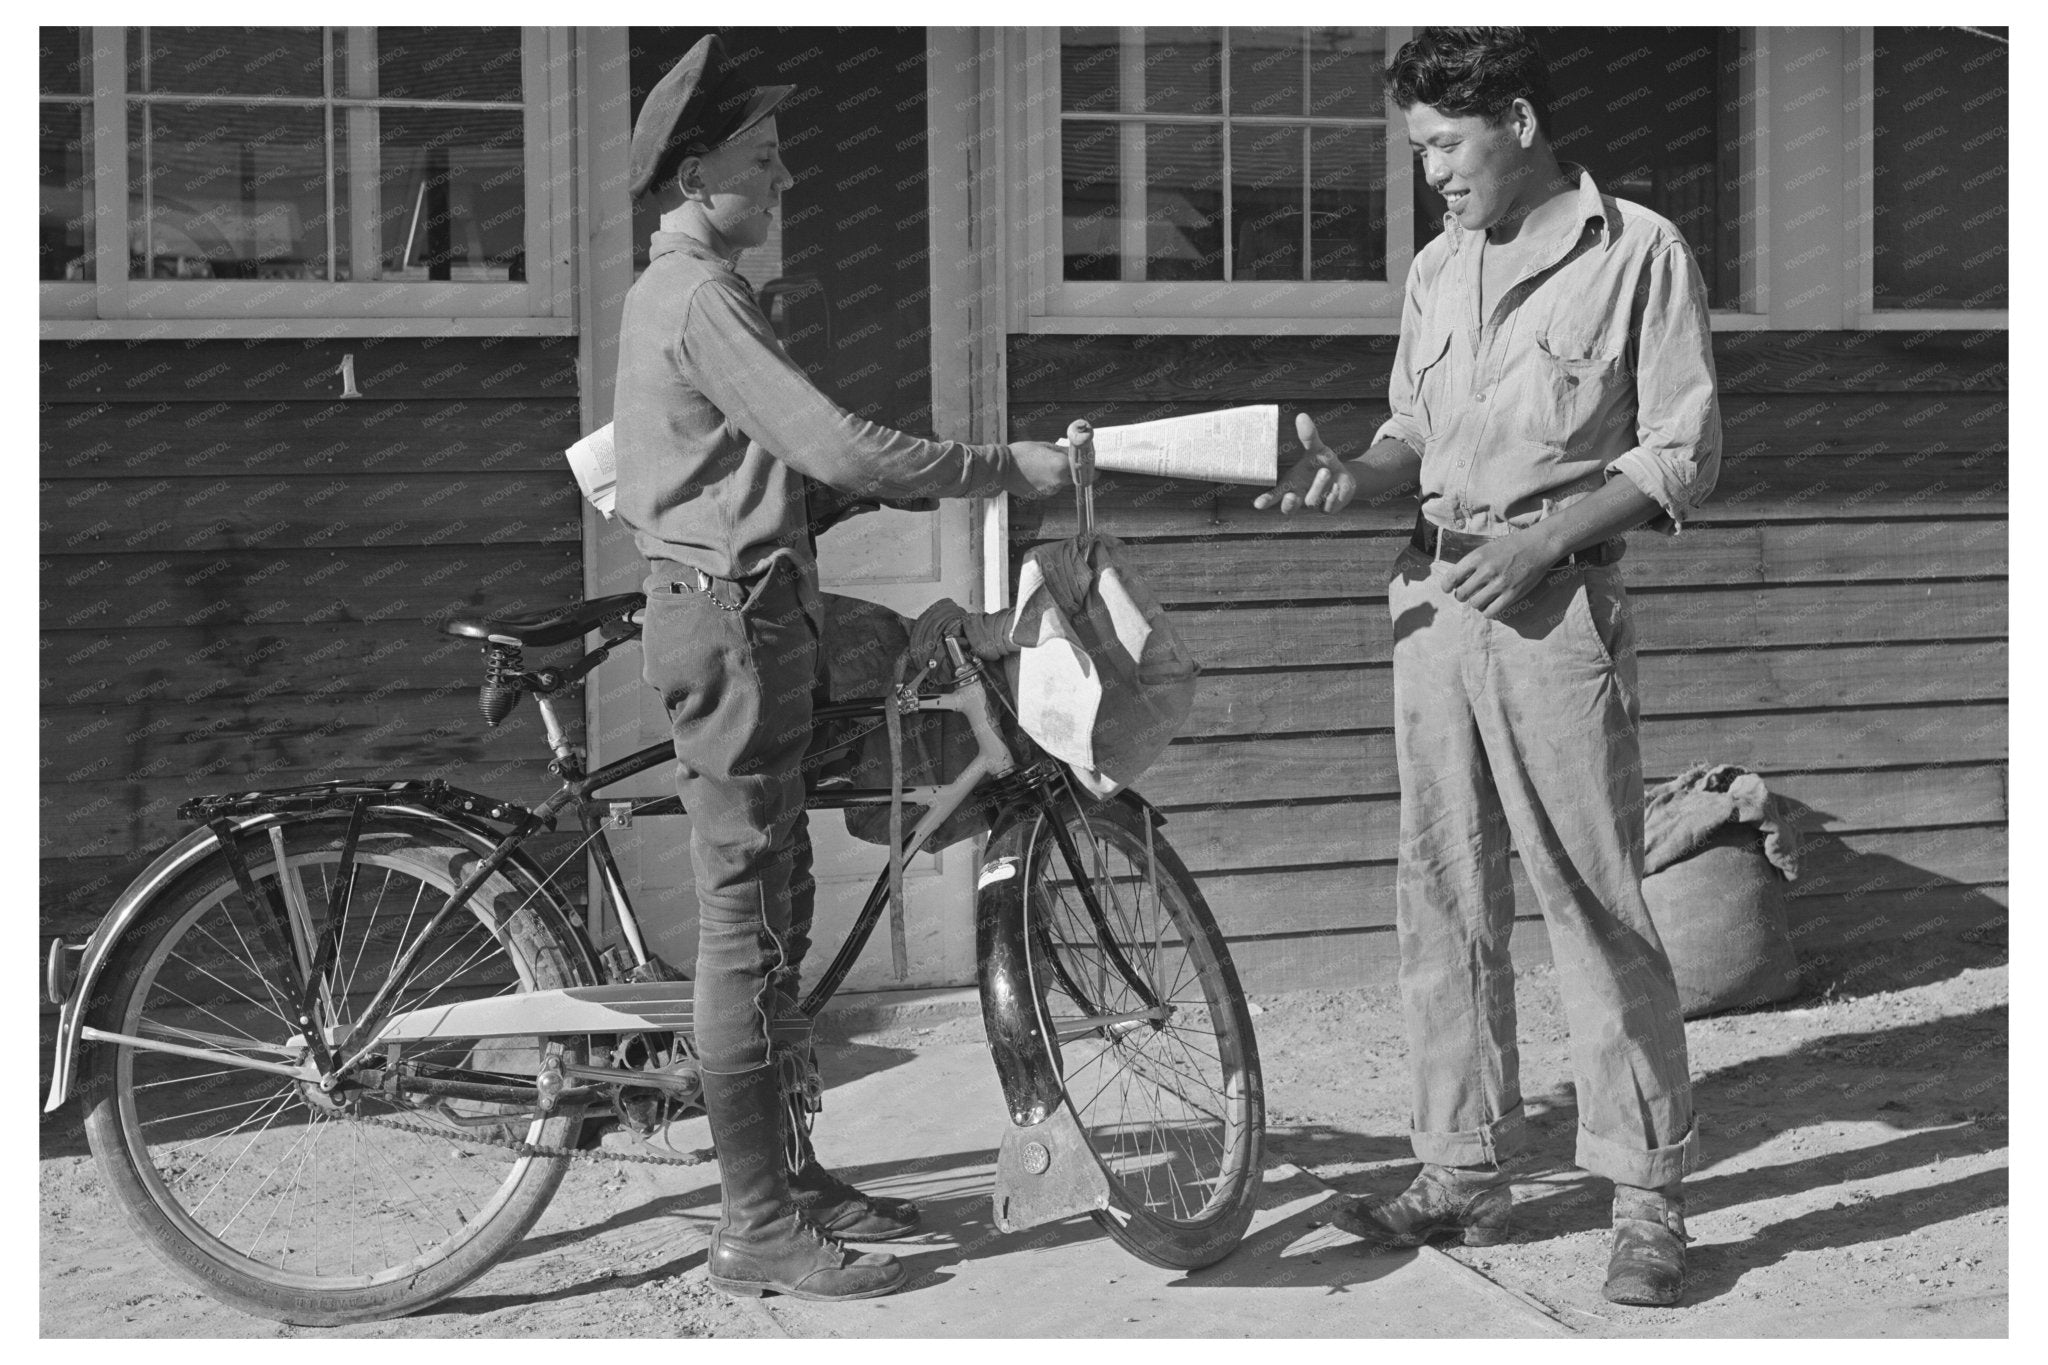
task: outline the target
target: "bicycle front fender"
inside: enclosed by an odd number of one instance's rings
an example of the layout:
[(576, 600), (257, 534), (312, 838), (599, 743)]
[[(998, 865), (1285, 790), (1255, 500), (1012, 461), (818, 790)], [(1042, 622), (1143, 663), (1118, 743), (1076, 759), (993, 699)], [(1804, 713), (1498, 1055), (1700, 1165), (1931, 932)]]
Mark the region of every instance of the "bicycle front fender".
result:
[[(986, 1035), (1012, 1122), (1019, 1127), (1039, 1126), (1061, 1103), (1064, 1092), (1058, 1039), (1048, 1036), (1030, 970), (1027, 861), (1033, 851), (1028, 846), (1041, 815), (1036, 804), (1019, 802), (997, 814), (977, 878), (975, 900), (978, 977)], [(1127, 790), (1112, 798), (1139, 807), (1154, 824), (1164, 820), (1144, 799)]]
[[(52, 1080), (44, 1112), (52, 1112), (66, 1102), (75, 1077), (81, 1032), (98, 980), (115, 949), (155, 899), (220, 847), (211, 827), (193, 829), (161, 853), (118, 896), (83, 947), (69, 991), (61, 1003), (52, 1058)], [(522, 850), (504, 864), (550, 909), (565, 940), (579, 947), (588, 982), (602, 981), (602, 970), (578, 924)], [(498, 838), (457, 817), (419, 805), (393, 803), (370, 805), (365, 817), (408, 820), (459, 840), (481, 855), (487, 855)], [(304, 816), (303, 809), (223, 816), (239, 835)]]
[(1059, 1105), (1063, 1091), (1056, 1041), (1046, 1036), (1028, 963), (1028, 881), (1024, 874), (1025, 844), (1037, 819), (1037, 810), (1027, 807), (999, 816), (977, 877), (975, 907), (978, 977), (986, 1036), (1012, 1122), (1021, 1127), (1040, 1125)]

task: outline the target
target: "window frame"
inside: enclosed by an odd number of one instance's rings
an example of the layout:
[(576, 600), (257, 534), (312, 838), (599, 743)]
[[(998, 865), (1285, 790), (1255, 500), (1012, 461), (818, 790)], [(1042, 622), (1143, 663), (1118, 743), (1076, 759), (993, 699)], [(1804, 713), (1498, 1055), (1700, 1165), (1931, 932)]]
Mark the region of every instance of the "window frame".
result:
[[(1013, 330), (1031, 334), (1199, 331), (1210, 334), (1398, 334), (1407, 271), (1416, 249), (1413, 198), (1414, 161), (1398, 119), (1387, 120), (1388, 281), (1381, 282), (1068, 282), (1060, 278), (1063, 263), (1060, 164), (1059, 27), (1030, 27), (997, 47), (999, 63), (1015, 56), (1022, 79), (1007, 82), (997, 106), (1025, 166), (1011, 197), (1009, 253)], [(1770, 279), (1757, 247), (1769, 222), (1769, 180), (1760, 130), (1766, 126), (1768, 44), (1761, 30), (1747, 28), (1740, 81), (1743, 174), (1737, 191), (1744, 276), (1738, 294), (1749, 307), (1711, 312), (1716, 332), (1769, 328)], [(1388, 52), (1393, 52), (1412, 35), (1413, 27), (1387, 26)]]
[(180, 280), (130, 279), (128, 254), (129, 175), (127, 133), (131, 99), (125, 66), (126, 26), (94, 26), (91, 92), (84, 98), (92, 119), (90, 197), (95, 221), (93, 282), (39, 281), (44, 339), (423, 334), (568, 334), (572, 331), (573, 46), (568, 28), (521, 26), (521, 71), (527, 279), (521, 282)]
[[(96, 257), (100, 232), (96, 170), (99, 154), (99, 126), (101, 118), (96, 102), (100, 72), (96, 30), (89, 30), (94, 36), (92, 60), (82, 79), (83, 89), (80, 93), (50, 95), (38, 90), (39, 106), (55, 104), (82, 108), (86, 117), (87, 130), (85, 140), (90, 171), (84, 182), (83, 211), (88, 221), (88, 239), (92, 242)], [(38, 280), (40, 315), (44, 318), (90, 318), (95, 316), (95, 283), (88, 281)]]
[(1877, 309), (1874, 288), (1876, 195), (1875, 152), (1875, 26), (1844, 28), (1845, 106), (1850, 171), (1843, 190), (1850, 234), (1848, 245), (1853, 263), (1849, 326), (1858, 330), (1993, 330), (2010, 328), (2010, 309)]
[[(1059, 203), (1062, 114), (1059, 96), (1060, 28), (1038, 27), (1025, 30), (1024, 73), (1012, 117), (1021, 119), (1026, 132), (1026, 182), (1043, 188), (1042, 210), (1026, 215), (1028, 238), (1014, 258), (1024, 263), (1023, 288), (1032, 331), (1116, 330), (1118, 324), (1181, 323), (1196, 319), (1219, 329), (1269, 330), (1285, 319), (1315, 319), (1319, 325), (1397, 316), (1413, 251), (1412, 164), (1404, 131), (1386, 119), (1387, 211), (1387, 281), (1276, 281), (1070, 282), (1063, 279), (1063, 211)], [(1390, 52), (1407, 39), (1409, 28), (1386, 28)], [(1126, 25), (1126, 38), (1139, 30)]]

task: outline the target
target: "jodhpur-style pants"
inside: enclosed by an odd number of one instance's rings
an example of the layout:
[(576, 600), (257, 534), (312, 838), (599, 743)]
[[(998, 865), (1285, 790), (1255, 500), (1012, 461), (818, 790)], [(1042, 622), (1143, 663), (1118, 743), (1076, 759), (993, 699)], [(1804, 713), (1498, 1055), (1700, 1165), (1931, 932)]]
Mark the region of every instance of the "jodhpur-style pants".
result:
[(1698, 1162), (1684, 1030), (1672, 971), (1642, 898), (1643, 802), (1633, 626), (1618, 566), (1560, 566), (1499, 620), (1489, 620), (1441, 589), (1425, 554), (1403, 551), (1389, 587), (1401, 810), (1397, 922), (1412, 1085), (1411, 1141), (1419, 1159), (1436, 1164), (1488, 1166), (1513, 1153), (1525, 1137), (1509, 939), (1514, 908), (1508, 861), (1511, 834), (1544, 915), (1568, 1018), (1578, 1112), (1577, 1163), (1618, 1183), (1655, 1187), (1678, 1179)]
[(751, 1070), (769, 1062), (768, 1026), (776, 987), (792, 996), (810, 925), (811, 864), (801, 764), (810, 736), (814, 690), (819, 686), (820, 638), (799, 597), (796, 567), (779, 558), (727, 608), (710, 591), (671, 592), (669, 584), (692, 576), (679, 566), (655, 564), (646, 584), (648, 603), (642, 631), (644, 679), (663, 697), (675, 742), (678, 795), (692, 820), (691, 849), (699, 908), (699, 941), (694, 979), (694, 1036), (703, 1069), (723, 1073)]

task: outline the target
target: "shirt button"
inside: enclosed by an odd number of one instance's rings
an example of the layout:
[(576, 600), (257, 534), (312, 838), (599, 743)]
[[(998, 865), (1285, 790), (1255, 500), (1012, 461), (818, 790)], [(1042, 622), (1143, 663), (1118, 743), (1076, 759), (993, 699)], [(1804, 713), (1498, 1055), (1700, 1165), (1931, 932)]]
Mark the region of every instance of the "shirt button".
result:
[(1475, 403), (1484, 404), (1487, 400), (1487, 393), (1483, 390), (1476, 393), (1474, 397)]

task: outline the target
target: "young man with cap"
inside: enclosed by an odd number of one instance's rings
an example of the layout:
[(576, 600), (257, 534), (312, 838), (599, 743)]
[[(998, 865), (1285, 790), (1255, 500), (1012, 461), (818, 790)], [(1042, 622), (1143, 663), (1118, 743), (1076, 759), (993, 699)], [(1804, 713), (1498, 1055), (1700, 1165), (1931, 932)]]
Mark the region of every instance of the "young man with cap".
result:
[(1642, 899), (1643, 809), (1634, 632), (1618, 565), (1624, 531), (1645, 524), (1673, 533), (1713, 489), (1721, 452), (1705, 288), (1677, 228), (1640, 206), (1602, 193), (1586, 171), (1552, 152), (1544, 59), (1522, 29), (1424, 29), (1399, 51), (1386, 76), (1428, 183), (1445, 199), (1444, 233), (1418, 253), (1410, 269), (1385, 423), (1364, 455), (1347, 463), (1325, 448), (1305, 414), (1296, 424), (1309, 454), (1254, 505), (1333, 510), (1419, 481), (1421, 514), (1389, 584), (1401, 814), (1397, 917), (1412, 1086), (1411, 1140), (1423, 1169), (1403, 1194), (1356, 1203), (1336, 1223), (1379, 1244), (1411, 1245), (1441, 1235), (1483, 1245), (1508, 1236), (1512, 1196), (1499, 1164), (1526, 1136), (1515, 1038), (1508, 833), (1520, 851), (1547, 925), (1570, 1025), (1578, 1111), (1577, 1163), (1615, 1184), (1607, 1298), (1629, 1304), (1675, 1304), (1682, 1288), (1684, 1232), (1681, 1179), (1698, 1158), (1684, 1031), (1672, 971)]
[(781, 347), (735, 263), (743, 249), (761, 244), (790, 176), (780, 159), (773, 109), (791, 87), (742, 87), (725, 67), (718, 37), (701, 40), (650, 92), (632, 133), (630, 191), (662, 210), (647, 269), (625, 298), (615, 404), (619, 512), (648, 562), (643, 677), (663, 695), (675, 740), (678, 792), (692, 820), (691, 846), (699, 907), (693, 1031), (722, 1180), (723, 1214), (708, 1257), (713, 1284), (741, 1295), (772, 1290), (813, 1299), (869, 1298), (898, 1288), (905, 1272), (891, 1256), (850, 1254), (838, 1239), (887, 1240), (915, 1229), (915, 1205), (867, 1196), (820, 1167), (786, 1105), (769, 1023), (792, 1010), (811, 895), (801, 772), (821, 670), (821, 609), (806, 480), (864, 499), (1046, 493), (1072, 482), (1067, 453), (1051, 444), (976, 445), (919, 439), (848, 415), (819, 393)]

